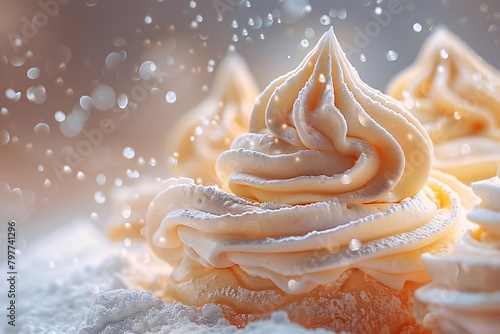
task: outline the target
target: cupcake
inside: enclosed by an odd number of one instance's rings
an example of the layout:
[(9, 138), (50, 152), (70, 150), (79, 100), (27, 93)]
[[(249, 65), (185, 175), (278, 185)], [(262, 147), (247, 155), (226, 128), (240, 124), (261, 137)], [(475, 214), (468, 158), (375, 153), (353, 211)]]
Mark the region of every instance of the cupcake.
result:
[(172, 153), (171, 157), (172, 173), (175, 176), (191, 177), (199, 183), (208, 184), (217, 184), (218, 180), (215, 173), (215, 162), (220, 153), (228, 148), (233, 140), (239, 135), (247, 131), (248, 124), (253, 104), (258, 95), (258, 89), (255, 81), (243, 58), (234, 52), (230, 52), (222, 61), (216, 73), (210, 93), (201, 103), (185, 114), (169, 133), (168, 145)]
[(433, 167), (452, 174), (467, 183), (493, 177), (500, 157), (500, 72), (482, 59), (476, 52), (457, 36), (442, 26), (435, 29), (425, 42), (415, 62), (395, 77), (388, 85), (388, 94), (403, 102), (416, 118), (421, 122), (433, 141), (435, 157)]
[(452, 254), (446, 257), (435, 257), (425, 253), (422, 258), (426, 269), (432, 277), (432, 283), (417, 290), (415, 296), (417, 300), (415, 310), (416, 317), (425, 327), (432, 329), (433, 333), (456, 333), (465, 334), (480, 333), (488, 334), (498, 333), (500, 328), (500, 167), (496, 176), (489, 179), (472, 183), (472, 189), (481, 200), (468, 214), (468, 218), (473, 222), (478, 224), (477, 228), (468, 231), (458, 243)]
[[(215, 75), (212, 91), (200, 104), (190, 111), (176, 124), (172, 128), (168, 142), (169, 151), (173, 152), (170, 158), (170, 167), (169, 174), (188, 177), (207, 184), (214, 184), (218, 182), (215, 175), (215, 162), (220, 153), (229, 148), (231, 141), (238, 135), (247, 131), (248, 124), (253, 103), (258, 95), (257, 85), (243, 58), (234, 52), (230, 52), (222, 61)], [(147, 179), (130, 186), (115, 188), (111, 194), (111, 198), (115, 213), (110, 220), (108, 231), (110, 238), (116, 240), (122, 240), (126, 238), (142, 238), (141, 230), (144, 226), (145, 213), (151, 200), (161, 191), (170, 185), (172, 181), (160, 182), (154, 179)]]
[(452, 177), (439, 173), (430, 178), (432, 144), (421, 124), (396, 101), (362, 82), (330, 28), (297, 68), (271, 82), (258, 98), (253, 109), (248, 132), (236, 138), (228, 149), (219, 156), (215, 167), (222, 188), (200, 185), (184, 178), (155, 197), (148, 210), (146, 222), (146, 237), (154, 253), (174, 267), (162, 299), (197, 306), (213, 303), (221, 306), (227, 319), (239, 327), (277, 311), (286, 312), (291, 320), (307, 327), (319, 327), (356, 333), (416, 333), (422, 330), (415, 322), (412, 311), (414, 290), (430, 280), (420, 260), (421, 253), (428, 252), (438, 254), (452, 247), (461, 234), (465, 219), (461, 199), (471, 200), (472, 195), (469, 189)]

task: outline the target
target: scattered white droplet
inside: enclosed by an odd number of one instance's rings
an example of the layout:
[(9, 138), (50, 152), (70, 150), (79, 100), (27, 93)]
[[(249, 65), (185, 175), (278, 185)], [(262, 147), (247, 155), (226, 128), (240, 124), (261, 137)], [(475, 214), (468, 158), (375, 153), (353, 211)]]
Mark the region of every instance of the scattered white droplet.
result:
[(128, 159), (131, 159), (135, 156), (135, 152), (133, 148), (129, 147), (125, 147), (123, 150), (123, 156)]
[(57, 122), (63, 122), (66, 118), (66, 116), (64, 112), (60, 111), (57, 111), (54, 113), (54, 117)]
[(447, 50), (443, 48), (443, 49), (440, 50), (439, 54), (442, 59), (447, 59), (449, 55)]
[(392, 62), (393, 61), (397, 60), (398, 58), (398, 53), (394, 50), (388, 50), (386, 54), (386, 58), (387, 60)]
[(103, 174), (98, 174), (96, 178), (96, 183), (99, 185), (104, 185), (106, 182), (106, 176)]
[(366, 62), (366, 57), (364, 53), (361, 53), (360, 56), (360, 61), (362, 62)]
[(298, 282), (296, 280), (292, 279), (291, 278), (288, 282), (288, 288), (293, 291), (295, 291), (298, 287)]
[(153, 21), (151, 16), (147, 15), (146, 17), (145, 15), (144, 22), (144, 23), (148, 25), (152, 23), (152, 21)]
[(325, 75), (322, 73), (319, 75), (318, 81), (321, 83), (325, 83), (326, 81)]
[(104, 193), (100, 191), (98, 191), (94, 193), (94, 199), (96, 203), (101, 204), (105, 203), (106, 199), (106, 197)]
[(123, 204), (121, 210), (121, 214), (124, 219), (126, 219), (130, 218), (131, 214), (132, 211), (130, 206), (126, 204)]
[(34, 128), (34, 133), (37, 135), (48, 135), (50, 131), (50, 126), (45, 123), (38, 123)]
[(37, 67), (31, 67), (27, 72), (27, 74), (28, 78), (33, 80), (39, 78), (41, 72), (39, 68)]
[(116, 96), (115, 92), (113, 88), (107, 85), (99, 85), (92, 90), (90, 97), (92, 101), (95, 108), (102, 111), (107, 110), (114, 106), (116, 100)]
[(46, 90), (44, 86), (42, 85), (36, 85), (38, 86), (33, 86), (28, 88), (26, 94), (26, 96), (28, 100), (37, 104), (43, 104), (46, 100), (47, 99)]
[(330, 24), (331, 22), (331, 18), (327, 15), (322, 15), (320, 18), (320, 22), (321, 24), (326, 26)]
[(357, 251), (361, 248), (362, 244), (360, 240), (356, 239), (351, 239), (348, 246), (350, 251)]
[(76, 175), (76, 177), (78, 181), (81, 181), (85, 180), (86, 176), (85, 175), (82, 171), (78, 171)]
[(307, 48), (309, 45), (309, 41), (306, 39), (302, 39), (300, 44), (301, 44), (302, 47)]
[(340, 180), (342, 184), (347, 185), (351, 183), (352, 181), (352, 177), (350, 175), (344, 174), (341, 178), (341, 180)]
[(166, 101), (169, 103), (174, 103), (176, 101), (177, 97), (175, 92), (171, 91), (169, 91), (168, 93), (167, 91), (166, 97)]
[(413, 30), (416, 32), (421, 32), (422, 30), (422, 25), (419, 23), (414, 23), (413, 26)]
[(10, 140), (10, 133), (3, 129), (0, 129), (0, 145), (6, 145)]

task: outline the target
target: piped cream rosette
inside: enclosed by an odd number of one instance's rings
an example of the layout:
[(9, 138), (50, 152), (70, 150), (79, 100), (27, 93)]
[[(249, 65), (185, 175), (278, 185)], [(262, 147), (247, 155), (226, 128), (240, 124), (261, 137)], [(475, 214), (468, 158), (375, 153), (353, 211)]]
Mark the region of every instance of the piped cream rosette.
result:
[(429, 254), (424, 254), (423, 259), (425, 267), (433, 279), (432, 283), (417, 290), (415, 295), (419, 305), (416, 309), (417, 318), (435, 333), (483, 333), (488, 334), (498, 333), (500, 326), (500, 167), (496, 177), (472, 183), (472, 189), (481, 200), (468, 215), (469, 219), (480, 226), (465, 233), (450, 256), (444, 257), (436, 257)]
[(300, 294), (334, 281), (350, 268), (358, 269), (393, 289), (402, 289), (406, 281), (425, 282), (429, 280), (420, 260), (422, 252), (438, 253), (453, 246), (464, 221), (460, 196), (471, 198), (469, 190), (457, 181), (444, 175), (429, 178), (432, 153), (431, 143), (420, 123), (394, 100), (362, 82), (342, 50), (333, 32), (329, 30), (296, 69), (272, 82), (262, 93), (255, 104), (248, 132), (235, 139), (230, 148), (219, 156), (216, 169), (224, 190), (182, 181), (158, 195), (150, 205), (147, 221), (147, 238), (155, 253), (176, 268), (171, 278), (175, 282), (188, 282), (197, 268), (228, 268), (236, 266), (251, 276), (270, 280), (283, 291), (290, 294)]
[(388, 85), (388, 94), (403, 102), (416, 118), (423, 123), (434, 144), (434, 167), (453, 174), (466, 183), (494, 176), (500, 155), (500, 72), (486, 62), (460, 38), (441, 25), (435, 29), (425, 42), (414, 64), (397, 75)]
[(173, 128), (168, 139), (169, 150), (172, 154), (169, 160), (172, 166), (171, 171), (174, 176), (190, 177), (203, 184), (217, 184), (218, 180), (215, 173), (215, 163), (219, 155), (225, 150), (229, 148), (232, 141), (239, 135), (247, 131), (249, 119), (253, 104), (258, 95), (257, 85), (244, 59), (235, 52), (229, 52), (221, 62), (215, 74), (214, 82), (208, 95), (195, 107), (184, 116)]

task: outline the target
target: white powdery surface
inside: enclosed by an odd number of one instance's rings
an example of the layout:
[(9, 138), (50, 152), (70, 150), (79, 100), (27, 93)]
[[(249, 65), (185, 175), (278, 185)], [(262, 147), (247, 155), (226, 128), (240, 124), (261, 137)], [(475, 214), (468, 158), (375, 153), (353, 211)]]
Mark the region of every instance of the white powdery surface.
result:
[[(167, 304), (155, 298), (150, 292), (133, 290), (127, 286), (123, 277), (133, 274), (151, 276), (147, 271), (148, 266), (143, 264), (138, 266), (136, 259), (115, 244), (110, 244), (101, 232), (87, 222), (77, 222), (63, 228), (31, 245), (18, 255), (18, 273), (16, 307), (16, 327), (8, 326), (5, 320), (0, 323), (0, 333), (46, 334), (56, 334), (63, 333), (74, 334), (157, 333), (239, 333), (244, 334), (255, 333), (333, 333), (325, 330), (309, 330), (290, 322), (284, 313), (277, 313), (269, 320), (252, 323), (240, 330), (228, 323), (219, 307), (212, 305), (207, 305), (201, 308), (191, 307), (180, 304)], [(0, 287), (4, 291), (5, 282), (1, 282)], [(3, 310), (4, 303), (0, 302)]]

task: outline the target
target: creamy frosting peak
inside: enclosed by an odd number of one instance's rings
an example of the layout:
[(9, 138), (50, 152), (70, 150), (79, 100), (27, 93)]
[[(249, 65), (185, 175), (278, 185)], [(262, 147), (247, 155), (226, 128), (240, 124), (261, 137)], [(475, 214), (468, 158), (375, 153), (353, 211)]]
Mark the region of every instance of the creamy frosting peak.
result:
[(482, 200), (468, 213), (468, 218), (479, 225), (476, 229), (468, 231), (458, 243), (452, 254), (446, 257), (435, 257), (428, 254), (423, 254), (423, 261), (426, 269), (433, 279), (432, 283), (416, 291), (416, 298), (423, 306), (417, 309), (417, 313), (425, 325), (437, 333), (497, 333), (500, 326), (500, 180), (500, 167), (497, 176), (489, 179), (472, 183), (471, 187), (475, 194)]
[(172, 153), (171, 160), (173, 166), (172, 171), (174, 175), (190, 177), (203, 184), (217, 184), (218, 180), (215, 174), (215, 162), (220, 153), (230, 147), (230, 143), (240, 134), (247, 131), (251, 110), (255, 99), (258, 95), (258, 90), (256, 82), (243, 58), (234, 52), (229, 52), (221, 62), (216, 72), (210, 92), (203, 101), (190, 111), (175, 125), (169, 137), (169, 148)]
[[(256, 101), (248, 132), (236, 138), (229, 149), (220, 155), (215, 167), (225, 189), (197, 184), (183, 180), (176, 181), (152, 201), (147, 214), (146, 235), (148, 242), (158, 256), (176, 267), (170, 281), (181, 285), (195, 278), (200, 267), (216, 276), (216, 269), (237, 267), (250, 276), (269, 280), (286, 293), (299, 294), (311, 291), (318, 286), (333, 283), (347, 270), (356, 269), (394, 289), (402, 289), (407, 281), (424, 283), (429, 280), (420, 260), (422, 252), (439, 253), (452, 247), (463, 232), (465, 199), (472, 197), (470, 189), (451, 176), (438, 172), (429, 177), (431, 150), (430, 140), (419, 123), (395, 101), (363, 83), (348, 61), (330, 29), (297, 69), (273, 81)], [(220, 288), (224, 288), (224, 281), (215, 283)], [(185, 293), (198, 293), (188, 288)]]
[(230, 150), (223, 153), (217, 161), (216, 171), (224, 187), (239, 196), (252, 200), (299, 204), (335, 199), (348, 203), (395, 202), (416, 194), (424, 185), (428, 178), (430, 167), (431, 146), (430, 141), (420, 123), (403, 108), (389, 97), (363, 83), (343, 52), (331, 28), (321, 38), (316, 46), (305, 58), (296, 69), (274, 80), (261, 94), (255, 104), (250, 121), (249, 132), (235, 139)]
[(388, 94), (401, 101), (424, 126), (434, 143), (435, 159), (433, 166), (455, 175), (465, 182), (488, 178), (494, 175), (497, 162), (500, 158), (500, 72), (481, 58), (478, 54), (459, 37), (443, 26), (438, 26), (424, 43), (414, 63), (395, 77), (388, 85)]

